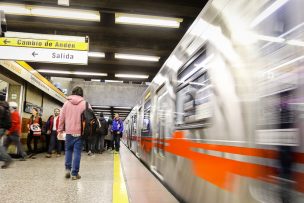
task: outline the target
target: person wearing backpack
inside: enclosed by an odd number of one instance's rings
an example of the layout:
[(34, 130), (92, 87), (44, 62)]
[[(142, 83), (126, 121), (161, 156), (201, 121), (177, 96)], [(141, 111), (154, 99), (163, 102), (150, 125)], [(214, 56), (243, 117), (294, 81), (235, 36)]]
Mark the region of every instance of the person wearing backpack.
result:
[(108, 121), (108, 131), (106, 136), (105, 137), (105, 147), (108, 151), (109, 149), (114, 150), (113, 139), (113, 133), (111, 132), (112, 130), (112, 123), (113, 123), (112, 119), (109, 118)]
[[(0, 139), (3, 135), (8, 134), (8, 131), (11, 127), (11, 115), (9, 109), (9, 105), (7, 102), (3, 101), (1, 101), (0, 104)], [(1, 144), (0, 146), (0, 161), (2, 161), (5, 163), (0, 167), (3, 168), (3, 169), (9, 167), (9, 166), (13, 161), (6, 151), (6, 150)]]
[[(27, 145), (29, 154), (29, 158), (35, 159), (36, 158), (35, 156), (38, 152), (38, 140), (39, 140), (41, 136), (42, 120), (40, 116), (39, 115), (38, 109), (34, 107), (32, 110), (32, 116), (31, 116), (27, 126), (29, 131), (27, 139)], [(34, 152), (32, 149), (31, 143), (34, 138)]]
[(105, 136), (107, 135), (108, 131), (108, 126), (107, 122), (104, 117), (103, 113), (100, 113), (99, 122), (100, 126), (99, 127), (97, 138), (96, 146), (96, 150), (97, 150), (101, 153), (105, 150), (104, 148)]
[(121, 119), (120, 118), (118, 113), (116, 113), (112, 124), (112, 129), (113, 135), (115, 146), (115, 153), (119, 153), (120, 145), (120, 138), (122, 137), (123, 129), (123, 123)]
[(6, 150), (7, 150), (10, 144), (12, 143), (17, 147), (17, 151), (18, 151), (22, 158), (21, 157), (20, 161), (25, 161), (27, 156), (23, 148), (20, 140), (21, 130), (21, 124), (20, 117), (19, 113), (17, 109), (18, 108), (18, 104), (15, 102), (9, 102), (10, 109), (11, 115), (11, 122), (12, 124), (6, 139), (5, 138), (4, 144), (3, 144)]
[(80, 87), (75, 87), (72, 91), (72, 95), (68, 97), (61, 110), (58, 131), (58, 138), (62, 138), (65, 130), (66, 135), (65, 142), (65, 167), (66, 171), (65, 176), (67, 178), (72, 178), (72, 180), (76, 180), (82, 178), (79, 174), (80, 163), (81, 159), (82, 143), (83, 142), (82, 135), (88, 130), (86, 125), (84, 127), (83, 117), (88, 118), (87, 114), (88, 108), (92, 111), (88, 104), (83, 97), (83, 89)]

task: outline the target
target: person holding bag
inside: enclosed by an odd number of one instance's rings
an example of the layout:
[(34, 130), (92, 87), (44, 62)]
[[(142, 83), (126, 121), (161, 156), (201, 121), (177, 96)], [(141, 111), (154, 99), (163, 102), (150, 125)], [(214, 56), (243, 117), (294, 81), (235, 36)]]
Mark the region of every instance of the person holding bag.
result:
[[(35, 156), (38, 152), (38, 141), (40, 138), (41, 134), (42, 120), (40, 116), (39, 115), (38, 110), (37, 108), (33, 108), (32, 111), (32, 115), (27, 126), (29, 131), (27, 139), (27, 145), (29, 154), (29, 158), (35, 159), (36, 158)], [(32, 149), (31, 143), (34, 138), (34, 152)]]

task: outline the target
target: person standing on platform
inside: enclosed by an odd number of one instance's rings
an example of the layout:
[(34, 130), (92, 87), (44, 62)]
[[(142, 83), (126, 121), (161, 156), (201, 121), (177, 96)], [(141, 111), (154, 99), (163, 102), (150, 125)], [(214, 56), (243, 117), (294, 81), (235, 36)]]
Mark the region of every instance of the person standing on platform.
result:
[(66, 171), (65, 178), (70, 178), (72, 174), (72, 180), (76, 180), (82, 178), (79, 174), (82, 146), (82, 140), (81, 133), (82, 129), (81, 116), (86, 108), (86, 103), (83, 97), (83, 89), (80, 87), (75, 87), (72, 91), (72, 95), (68, 97), (62, 108), (60, 115), (59, 125), (58, 132), (58, 136), (59, 138), (63, 137), (64, 130), (66, 134), (65, 145), (65, 167)]
[(123, 123), (121, 119), (120, 118), (118, 113), (116, 113), (114, 117), (113, 123), (112, 124), (112, 128), (113, 136), (115, 144), (115, 153), (119, 153), (120, 145), (120, 138), (122, 137), (123, 129)]
[(50, 134), (50, 143), (46, 157), (47, 158), (51, 158), (53, 149), (54, 150), (55, 148), (57, 152), (57, 156), (58, 158), (61, 154), (61, 140), (58, 140), (57, 136), (57, 132), (59, 124), (60, 116), (59, 117), (60, 111), (57, 107), (55, 110), (54, 108), (54, 115), (52, 115), (49, 119), (47, 123), (46, 130), (47, 128), (47, 134)]
[(4, 145), (5, 149), (7, 150), (10, 144), (13, 143), (17, 148), (18, 153), (20, 154), (22, 158), (19, 160), (24, 161), (26, 160), (26, 154), (22, 146), (20, 139), (21, 131), (21, 127), (20, 116), (17, 109), (18, 108), (18, 104), (15, 102), (9, 102), (10, 109), (11, 113), (11, 127), (9, 130), (9, 132), (6, 139), (5, 138)]
[(105, 150), (104, 148), (105, 136), (107, 135), (108, 131), (108, 126), (107, 122), (104, 117), (103, 113), (100, 113), (99, 121), (100, 125), (99, 130), (99, 135), (97, 135), (96, 150), (100, 152), (101, 153)]
[[(27, 145), (29, 153), (29, 158), (35, 159), (36, 158), (35, 156), (38, 152), (38, 140), (40, 139), (41, 135), (42, 120), (40, 116), (39, 115), (38, 109), (34, 107), (32, 110), (32, 115), (27, 126), (29, 131), (27, 139)], [(31, 143), (34, 138), (34, 152), (32, 149)]]
[(110, 150), (114, 150), (113, 141), (112, 125), (113, 122), (112, 119), (109, 118), (108, 121), (108, 128), (107, 132), (108, 131), (106, 136), (105, 137), (105, 141), (106, 145), (105, 147), (107, 150), (112, 149)]
[[(3, 101), (1, 101), (0, 104), (0, 138), (4, 135), (8, 133), (8, 131), (11, 127), (11, 116), (9, 110), (9, 105), (7, 102)], [(6, 168), (13, 162), (12, 158), (8, 155), (5, 148), (1, 145), (0, 146), (0, 161), (3, 161), (4, 163), (1, 167), (2, 169)]]

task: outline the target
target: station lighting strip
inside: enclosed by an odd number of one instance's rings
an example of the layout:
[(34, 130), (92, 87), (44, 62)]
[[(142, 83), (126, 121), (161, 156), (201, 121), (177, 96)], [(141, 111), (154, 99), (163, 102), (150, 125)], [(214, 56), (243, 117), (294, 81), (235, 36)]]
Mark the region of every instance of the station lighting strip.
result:
[(133, 25), (150, 26), (160, 27), (171, 28), (178, 28), (180, 27), (180, 23), (183, 22), (183, 19), (179, 18), (163, 17), (158, 16), (142, 15), (137, 14), (119, 13), (115, 13), (115, 23), (118, 24), (129, 24)]
[(88, 56), (90, 57), (99, 58), (105, 58), (105, 53), (101, 52), (88, 52)]
[(128, 74), (115, 74), (115, 77), (122, 78), (132, 78), (141, 79), (145, 79), (149, 78), (149, 75), (142, 75)]
[(117, 59), (134, 60), (145, 61), (158, 62), (160, 58), (161, 57), (155, 56), (141, 55), (127, 54), (119, 53), (115, 53), (115, 56), (113, 56)]
[(87, 72), (71, 71), (64, 71), (54, 70), (38, 69), (37, 71), (41, 73), (49, 73), (58, 74), (75, 75), (92, 76), (108, 76), (108, 74), (107, 73), (103, 73)]
[(106, 83), (123, 83), (123, 81), (119, 80), (105, 80)]
[(56, 7), (36, 6), (32, 5), (18, 4), (4, 3), (0, 3), (0, 10), (2, 10), (7, 14), (15, 15), (34, 16), (40, 17), (57, 18), (75, 20), (92, 21), (96, 22), (100, 22), (100, 15), (99, 11), (88, 10), (76, 9), (64, 8)]

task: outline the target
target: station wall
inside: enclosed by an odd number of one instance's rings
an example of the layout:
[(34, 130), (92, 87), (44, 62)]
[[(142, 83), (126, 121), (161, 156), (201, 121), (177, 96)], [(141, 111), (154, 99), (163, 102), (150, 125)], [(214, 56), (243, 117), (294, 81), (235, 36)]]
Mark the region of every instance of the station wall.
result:
[(135, 106), (138, 101), (148, 86), (146, 85), (137, 84), (115, 83), (105, 83), (90, 81), (72, 81), (70, 85), (69, 94), (74, 87), (79, 86), (83, 88), (84, 92), (84, 96), (87, 101), (92, 105), (110, 106), (114, 106), (131, 107)]

